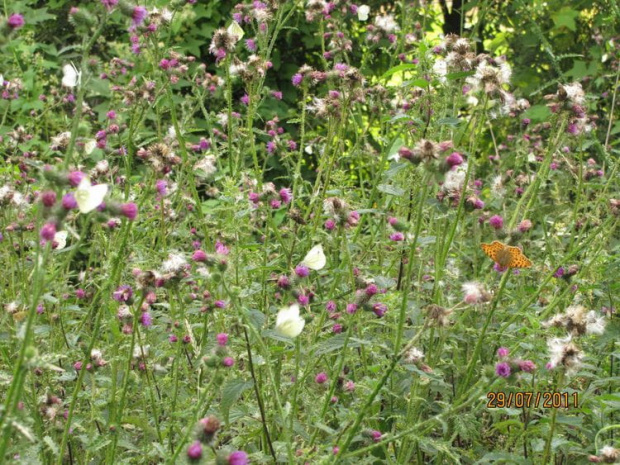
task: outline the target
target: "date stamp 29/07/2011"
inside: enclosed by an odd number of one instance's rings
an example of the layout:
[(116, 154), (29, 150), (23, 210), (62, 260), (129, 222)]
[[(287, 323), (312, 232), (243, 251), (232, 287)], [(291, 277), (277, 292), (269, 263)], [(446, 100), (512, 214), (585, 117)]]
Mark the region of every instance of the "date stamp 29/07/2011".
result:
[(487, 408), (565, 408), (578, 408), (578, 393), (556, 392), (551, 391), (545, 392), (522, 391), (514, 392), (487, 392)]

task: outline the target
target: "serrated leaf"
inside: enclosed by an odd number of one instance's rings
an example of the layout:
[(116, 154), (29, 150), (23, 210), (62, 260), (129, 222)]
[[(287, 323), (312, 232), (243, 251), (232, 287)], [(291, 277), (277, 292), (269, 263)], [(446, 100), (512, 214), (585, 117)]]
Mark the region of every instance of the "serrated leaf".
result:
[(45, 444), (53, 454), (53, 455), (58, 456), (59, 452), (58, 446), (57, 445), (52, 439), (50, 436), (46, 436), (42, 439)]
[(253, 382), (238, 378), (229, 380), (223, 385), (222, 389), (221, 410), (226, 422), (228, 422), (230, 408), (239, 398), (244, 392), (253, 386)]
[(555, 24), (555, 29), (565, 27), (573, 32), (576, 31), (576, 23), (575, 19), (579, 16), (579, 12), (569, 7), (564, 7), (551, 16)]
[(397, 187), (393, 185), (383, 184), (381, 184), (376, 187), (379, 191), (390, 195), (401, 196), (405, 193), (404, 189)]

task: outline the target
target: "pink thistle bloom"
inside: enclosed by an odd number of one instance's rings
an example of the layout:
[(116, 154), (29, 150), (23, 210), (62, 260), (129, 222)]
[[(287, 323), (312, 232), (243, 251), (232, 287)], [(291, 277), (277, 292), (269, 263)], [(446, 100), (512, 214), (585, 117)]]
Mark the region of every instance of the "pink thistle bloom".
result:
[(234, 364), (235, 363), (233, 358), (231, 357), (224, 357), (222, 361), (222, 365), (226, 367), (232, 367)]
[(449, 155), (446, 159), (446, 161), (447, 165), (451, 168), (455, 166), (461, 165), (463, 162), (463, 157), (457, 152), (453, 152), (453, 153)]
[(246, 453), (242, 451), (235, 451), (229, 455), (227, 459), (228, 461), (228, 465), (248, 465), (249, 461), (248, 457)]
[(503, 219), (500, 215), (495, 215), (490, 218), (489, 219), (489, 223), (494, 229), (498, 230), (502, 228), (503, 226)]
[(216, 337), (218, 345), (223, 346), (224, 346), (227, 344), (228, 340), (228, 334), (224, 333), (218, 333)]
[(132, 21), (135, 26), (138, 26), (142, 24), (147, 17), (148, 16), (148, 12), (146, 8), (141, 6), (136, 6), (133, 10), (132, 17)]
[(52, 207), (56, 203), (57, 197), (57, 196), (56, 192), (52, 191), (46, 191), (41, 195), (41, 199), (44, 206), (48, 207)]
[(55, 235), (57, 231), (56, 226), (54, 223), (47, 223), (41, 228), (40, 233), (40, 237), (45, 241), (53, 241)]
[(7, 21), (7, 25), (13, 30), (16, 30), (24, 26), (25, 22), (23, 17), (21, 14), (15, 13), (10, 16)]
[(357, 304), (353, 303), (349, 303), (351, 304), (347, 304), (346, 308), (346, 312), (350, 314), (355, 314), (358, 308)]
[(229, 248), (219, 241), (216, 241), (215, 248), (216, 253), (222, 255), (228, 255), (230, 251), (229, 252)]
[(298, 87), (301, 83), (303, 79), (303, 77), (301, 74), (297, 73), (292, 77), (291, 81), (293, 85), (293, 86)]
[(284, 204), (288, 204), (292, 201), (292, 197), (293, 198), (291, 189), (287, 188), (284, 188), (280, 189), (279, 194), (281, 200)]
[(143, 312), (141, 315), (140, 320), (141, 324), (145, 327), (148, 327), (152, 325), (152, 318), (149, 312)]
[(328, 219), (325, 223), (324, 225), (326, 229), (330, 231), (334, 229), (335, 229), (336, 225), (333, 219)]
[(400, 232), (394, 232), (389, 236), (390, 240), (397, 242), (402, 241), (405, 239), (404, 234)]
[(207, 255), (204, 251), (200, 250), (195, 250), (192, 256), (192, 260), (198, 262), (205, 262), (207, 259)]
[(505, 362), (501, 362), (496, 364), (496, 368), (495, 369), (496, 375), (505, 378), (509, 377), (511, 373), (511, 369), (509, 364)]
[(69, 183), (72, 187), (77, 187), (85, 176), (86, 176), (84, 172), (78, 171), (72, 171), (67, 175), (67, 179)]
[(298, 265), (295, 269), (295, 273), (298, 277), (303, 278), (309, 276), (310, 273), (309, 268), (303, 265)]
[(198, 460), (202, 458), (203, 451), (202, 450), (202, 446), (199, 440), (195, 441), (188, 447), (187, 452), (188, 459), (193, 460)]
[(528, 231), (532, 228), (532, 223), (530, 220), (526, 219), (522, 221), (521, 221), (518, 227), (519, 231), (523, 233), (527, 232)]
[(315, 381), (316, 383), (321, 384), (325, 383), (328, 379), (327, 374), (323, 372), (316, 374)]
[(523, 360), (525, 361), (520, 361), (519, 360), (518, 365), (522, 372), (523, 371), (529, 373), (531, 373), (536, 370), (536, 366), (533, 361), (529, 360)]
[(126, 217), (129, 221), (134, 221), (137, 216), (138, 212), (138, 208), (136, 204), (132, 202), (124, 204), (121, 205), (121, 214)]
[(500, 358), (504, 358), (508, 356), (509, 354), (509, 349), (505, 347), (500, 347), (497, 351), (497, 356)]

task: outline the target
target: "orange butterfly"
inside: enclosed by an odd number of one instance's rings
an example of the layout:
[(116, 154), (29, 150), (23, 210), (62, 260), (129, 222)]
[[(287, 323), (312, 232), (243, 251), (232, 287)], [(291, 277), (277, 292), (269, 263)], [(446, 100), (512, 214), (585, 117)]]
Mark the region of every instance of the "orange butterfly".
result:
[(481, 247), (485, 254), (502, 267), (515, 268), (527, 268), (531, 267), (532, 263), (523, 253), (519, 247), (508, 246), (498, 241), (495, 241), (490, 244), (481, 243)]

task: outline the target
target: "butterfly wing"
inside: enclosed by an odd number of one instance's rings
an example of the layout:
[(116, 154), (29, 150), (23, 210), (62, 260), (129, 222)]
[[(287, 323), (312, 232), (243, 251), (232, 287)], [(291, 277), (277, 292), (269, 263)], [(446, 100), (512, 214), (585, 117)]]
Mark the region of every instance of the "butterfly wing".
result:
[(508, 267), (513, 268), (528, 268), (532, 266), (532, 262), (524, 255), (520, 248), (516, 247), (508, 247), (509, 252), (511, 258)]
[(77, 70), (73, 64), (67, 64), (62, 67), (63, 72), (62, 85), (65, 87), (74, 87), (78, 84), (79, 76)]
[(326, 262), (326, 258), (324, 254), (322, 245), (319, 244), (311, 249), (301, 263), (311, 269), (316, 271), (321, 270), (325, 266)]
[(482, 243), (481, 248), (486, 255), (494, 261), (498, 263), (498, 253), (504, 249), (505, 245), (498, 241), (495, 241), (490, 244)]

